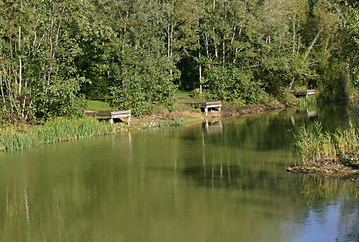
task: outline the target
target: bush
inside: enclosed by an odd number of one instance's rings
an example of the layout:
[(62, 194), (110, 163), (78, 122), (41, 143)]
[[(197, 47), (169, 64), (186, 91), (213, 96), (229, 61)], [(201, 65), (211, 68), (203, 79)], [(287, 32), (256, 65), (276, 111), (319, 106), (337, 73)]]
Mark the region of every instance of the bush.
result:
[(204, 80), (206, 81), (204, 85), (211, 99), (218, 99), (226, 101), (233, 102), (248, 104), (255, 104), (264, 103), (268, 101), (268, 95), (265, 91), (261, 82), (253, 80), (253, 75), (251, 72), (242, 70), (233, 66), (217, 66), (210, 69), (206, 70)]

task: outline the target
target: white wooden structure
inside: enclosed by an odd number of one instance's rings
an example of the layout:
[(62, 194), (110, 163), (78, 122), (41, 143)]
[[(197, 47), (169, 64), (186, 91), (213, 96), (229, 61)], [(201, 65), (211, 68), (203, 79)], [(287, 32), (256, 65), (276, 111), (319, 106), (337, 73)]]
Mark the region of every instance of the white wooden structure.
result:
[(110, 120), (111, 125), (112, 124), (114, 119), (127, 118), (127, 122), (130, 127), (131, 115), (131, 110), (122, 110), (124, 111), (116, 110), (112, 110), (108, 111), (102, 110), (104, 111), (85, 111), (86, 114), (92, 116), (93, 116), (100, 120), (101, 119)]

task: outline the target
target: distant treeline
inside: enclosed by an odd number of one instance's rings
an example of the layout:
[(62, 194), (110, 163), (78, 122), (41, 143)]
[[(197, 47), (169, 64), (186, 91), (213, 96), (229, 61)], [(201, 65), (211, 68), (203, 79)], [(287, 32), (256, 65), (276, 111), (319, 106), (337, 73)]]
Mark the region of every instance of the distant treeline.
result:
[(154, 105), (159, 103), (171, 106), (175, 100), (174, 93), (178, 88), (204, 94), (207, 99), (219, 99), (244, 104), (265, 102), (271, 97), (281, 97), (283, 90), (292, 86), (303, 86), (316, 87), (332, 97), (339, 97), (349, 89), (358, 86), (359, 35), (358, 8), (356, 1), (330, 0), (121, 0), (83, 0), (79, 1), (65, 0), (1, 0), (0, 8), (0, 121), (21, 120), (41, 120), (56, 116), (80, 114), (86, 97), (113, 97), (113, 104), (122, 108), (131, 108), (134, 114), (150, 113)]

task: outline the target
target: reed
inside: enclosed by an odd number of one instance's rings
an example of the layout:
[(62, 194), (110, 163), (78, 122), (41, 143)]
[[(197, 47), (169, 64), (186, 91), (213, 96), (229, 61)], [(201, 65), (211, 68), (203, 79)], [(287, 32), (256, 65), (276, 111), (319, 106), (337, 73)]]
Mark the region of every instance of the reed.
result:
[(358, 135), (358, 129), (352, 125), (345, 129), (338, 129), (333, 133), (324, 132), (320, 122), (315, 122), (314, 129), (309, 131), (305, 126), (300, 127), (298, 131), (294, 136), (294, 146), (295, 152), (299, 154), (301, 160), (304, 165), (315, 164), (319, 164), (329, 161), (335, 163), (342, 162), (344, 157), (345, 162), (357, 161), (359, 148)]
[(84, 118), (80, 119), (70, 118), (57, 118), (49, 121), (42, 126), (39, 126), (28, 130), (24, 130), (13, 127), (8, 128), (0, 133), (0, 151), (22, 150), (31, 147), (43, 144), (51, 144), (53, 143), (79, 139), (107, 134), (114, 132), (114, 127), (110, 124), (106, 122), (100, 122), (93, 118)]

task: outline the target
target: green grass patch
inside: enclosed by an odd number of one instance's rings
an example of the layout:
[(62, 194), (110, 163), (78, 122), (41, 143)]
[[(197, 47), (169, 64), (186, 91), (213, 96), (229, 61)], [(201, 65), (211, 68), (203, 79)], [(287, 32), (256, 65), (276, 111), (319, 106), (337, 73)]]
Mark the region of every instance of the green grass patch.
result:
[(184, 121), (186, 125), (187, 124), (191, 124), (201, 122), (203, 122), (203, 119), (201, 118), (189, 118)]
[(113, 107), (111, 107), (109, 103), (104, 101), (94, 100), (87, 100), (86, 103), (86, 109), (89, 110), (95, 111), (106, 110), (116, 110), (119, 108)]
[(178, 127), (186, 125), (186, 122), (182, 120), (178, 119), (173, 120), (167, 119), (169, 120), (166, 120), (159, 122), (157, 127), (161, 128), (170, 127)]
[(348, 163), (352, 165), (359, 165), (358, 161), (359, 155), (359, 133), (357, 128), (351, 125), (349, 128), (343, 129), (338, 129), (333, 133), (325, 132), (322, 130), (322, 126), (320, 122), (316, 122), (313, 130), (309, 130), (304, 126), (300, 127), (297, 133), (294, 134), (294, 149), (299, 155), (301, 160), (304, 165), (316, 164), (320, 164), (325, 161), (329, 161), (335, 163), (341, 162)]
[(186, 100), (190, 102), (199, 102), (206, 101), (208, 98), (205, 92), (203, 92), (201, 96), (199, 93), (199, 89), (197, 89), (195, 90), (190, 92), (181, 90), (177, 90), (175, 94), (177, 100)]
[(176, 119), (172, 120), (170, 119), (166, 119), (168, 120), (157, 121), (153, 121), (148, 123), (144, 128), (144, 129), (161, 128), (165, 128), (176, 127), (185, 126), (187, 123), (184, 121), (180, 119)]
[(91, 118), (74, 119), (74, 118), (57, 118), (49, 121), (42, 126), (35, 127), (27, 130), (22, 129), (14, 126), (10, 127), (11, 126), (6, 127), (0, 135), (0, 151), (4, 151), (21, 150), (43, 144), (50, 144), (64, 141), (80, 139), (88, 137), (98, 136), (111, 133), (114, 131), (114, 127), (107, 122), (99, 122), (97, 119)]
[(175, 95), (177, 99), (181, 99), (192, 100), (191, 93), (191, 92), (184, 91), (180, 90), (177, 90), (175, 93)]
[(173, 108), (173, 110), (177, 110), (182, 111), (189, 110), (187, 111), (192, 110), (193, 110), (192, 106), (188, 104), (180, 103), (174, 103)]

